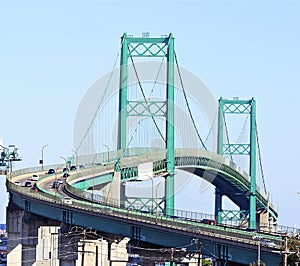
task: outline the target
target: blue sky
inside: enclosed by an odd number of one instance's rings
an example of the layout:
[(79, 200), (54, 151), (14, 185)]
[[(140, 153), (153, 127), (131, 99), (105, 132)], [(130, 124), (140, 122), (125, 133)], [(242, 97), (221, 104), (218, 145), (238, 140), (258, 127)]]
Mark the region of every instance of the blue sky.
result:
[[(88, 0), (26, 1), (0, 0), (0, 32), (1, 36), (0, 49), (1, 127), (0, 133), (5, 145), (14, 144), (19, 147), (23, 161), (14, 167), (19, 168), (37, 165), (41, 155), (41, 147), (46, 144), (45, 157), (46, 163), (61, 162), (60, 156), (69, 156), (71, 152), (73, 123), (77, 106), (88, 87), (99, 77), (111, 70), (119, 48), (120, 37), (124, 31), (139, 36), (143, 32), (150, 32), (151, 36), (158, 36), (172, 32), (176, 40), (175, 47), (180, 64), (194, 73), (208, 86), (216, 98), (237, 96), (247, 98), (255, 97), (257, 101), (259, 134), (267, 186), (279, 207), (281, 224), (300, 227), (300, 219), (298, 213), (300, 206), (300, 196), (295, 193), (300, 190), (298, 169), (300, 144), (298, 138), (300, 130), (299, 120), (300, 78), (300, 19), (299, 15), (300, 5), (298, 1), (150, 1), (142, 4), (138, 1), (92, 1)], [(5, 221), (4, 212), (0, 211), (0, 223)], [(2, 180), (1, 194), (5, 195), (4, 181)]]

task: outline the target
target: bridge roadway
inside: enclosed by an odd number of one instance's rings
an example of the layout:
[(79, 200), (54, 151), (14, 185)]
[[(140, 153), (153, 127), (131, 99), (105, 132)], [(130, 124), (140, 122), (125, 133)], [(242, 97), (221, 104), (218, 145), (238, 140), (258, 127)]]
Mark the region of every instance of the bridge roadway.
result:
[[(66, 204), (61, 200), (64, 195), (64, 191), (49, 189), (49, 184), (56, 180), (60, 173), (49, 175), (39, 172), (41, 177), (37, 183), (39, 190), (35, 191), (29, 188), (15, 185), (15, 181), (25, 182), (33, 173), (37, 173), (38, 168), (30, 168), (14, 172), (7, 180), (7, 188), (11, 195), (10, 200), (15, 204), (28, 212), (68, 224), (92, 228), (101, 232), (109, 233), (165, 247), (175, 247), (184, 246), (192, 242), (195, 238), (202, 242), (205, 254), (210, 255), (214, 254), (218, 257), (223, 258), (227, 257), (230, 261), (247, 265), (257, 259), (257, 241), (252, 239), (254, 234), (274, 242), (277, 246), (261, 246), (262, 260), (269, 265), (278, 265), (281, 257), (272, 251), (279, 251), (283, 241), (280, 236), (276, 234), (257, 233), (221, 226), (213, 226), (193, 221), (142, 213), (137, 211), (123, 209), (119, 207), (114, 207), (73, 198), (71, 204)], [(217, 185), (230, 183), (233, 187), (228, 195), (234, 191), (239, 192), (244, 191), (247, 187), (249, 180), (244, 172), (238, 167), (222, 157), (207, 152), (192, 150), (176, 150), (176, 163), (178, 167), (200, 175), (199, 173), (208, 170), (208, 174), (205, 179)], [(112, 164), (108, 165), (86, 168), (72, 174), (68, 179), (65, 188), (71, 188), (73, 194), (77, 189), (72, 185), (90, 178), (91, 170), (95, 178), (103, 176), (106, 183), (109, 178), (112, 169)], [(140, 156), (134, 156), (123, 158), (121, 166), (124, 179), (132, 179), (133, 175), (128, 176), (128, 170), (140, 163), (152, 161), (154, 166), (164, 159), (164, 153), (159, 152), (155, 154)], [(258, 206), (264, 206), (266, 199), (258, 188)], [(156, 168), (156, 172), (164, 171), (162, 166), (160, 169)], [(215, 178), (210, 178), (212, 173)]]
[[(175, 149), (175, 164), (176, 168), (192, 173), (197, 176), (204, 179), (220, 189), (221, 194), (226, 196), (232, 200), (242, 210), (249, 210), (250, 177), (245, 171), (233, 162), (221, 156), (211, 152), (197, 149)], [(125, 182), (139, 178), (138, 165), (149, 162), (153, 162), (153, 171), (155, 175), (166, 171), (166, 150), (158, 150), (149, 154), (124, 157), (121, 162), (121, 180)], [(113, 163), (97, 170), (101, 173), (97, 174), (94, 169), (87, 171), (79, 178), (74, 176), (68, 179), (68, 182), (75, 187), (85, 190), (92, 186), (92, 181), (94, 185), (103, 184), (112, 181), (115, 163)], [(269, 208), (270, 214), (276, 224), (278, 213), (273, 204), (268, 199), (266, 193), (257, 186), (256, 190), (257, 198), (257, 211), (264, 211)], [(117, 157), (121, 156), (122, 152), (116, 152)]]

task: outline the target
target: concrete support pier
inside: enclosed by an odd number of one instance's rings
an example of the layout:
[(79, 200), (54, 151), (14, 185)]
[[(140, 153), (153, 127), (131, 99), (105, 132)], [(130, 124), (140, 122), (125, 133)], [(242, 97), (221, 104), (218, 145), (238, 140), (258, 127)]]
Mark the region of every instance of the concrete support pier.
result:
[(49, 220), (49, 219), (32, 214), (19, 208), (15, 205), (13, 203), (9, 202), (7, 209), (7, 215), (6, 219), (7, 227), (8, 243), (7, 247), (8, 253), (8, 259), (7, 264), (14, 266), (31, 266), (36, 260), (36, 247), (38, 243), (38, 229), (40, 226), (53, 225), (57, 225), (56, 221)]

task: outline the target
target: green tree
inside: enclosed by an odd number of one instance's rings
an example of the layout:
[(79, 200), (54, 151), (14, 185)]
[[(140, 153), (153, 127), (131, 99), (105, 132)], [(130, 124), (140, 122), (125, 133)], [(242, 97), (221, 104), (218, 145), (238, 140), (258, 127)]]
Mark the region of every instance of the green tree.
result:
[(288, 257), (288, 263), (299, 262), (300, 262), (300, 255), (299, 251), (300, 247), (300, 237), (298, 236), (293, 236), (289, 238), (288, 243), (288, 250), (291, 252), (296, 252)]

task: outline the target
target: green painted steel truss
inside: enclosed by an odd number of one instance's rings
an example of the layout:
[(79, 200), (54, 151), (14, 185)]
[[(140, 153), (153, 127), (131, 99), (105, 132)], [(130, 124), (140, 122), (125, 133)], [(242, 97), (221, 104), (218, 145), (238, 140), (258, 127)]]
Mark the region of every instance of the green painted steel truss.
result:
[(250, 155), (250, 144), (224, 144), (223, 147), (223, 154), (226, 155)]
[(121, 168), (120, 170), (121, 172), (121, 180), (123, 181), (127, 180), (126, 181), (134, 180), (132, 179), (137, 179), (138, 177), (138, 166), (132, 166), (130, 167)]
[(136, 57), (165, 57), (167, 54), (168, 41), (168, 37), (164, 38), (135, 38), (131, 37), (129, 38), (130, 42), (128, 44), (128, 50), (129, 56)]
[(161, 160), (153, 162), (153, 173), (156, 174), (163, 172), (165, 172), (167, 169), (167, 164), (166, 160)]
[(128, 101), (127, 112), (129, 117), (130, 116), (158, 116), (165, 117), (166, 113), (166, 101), (147, 101), (149, 102), (141, 101)]
[(241, 222), (245, 221), (245, 218), (246, 220), (249, 213), (250, 212), (243, 210), (223, 210), (222, 213), (222, 221), (236, 221)]
[(241, 100), (227, 100), (223, 99), (224, 103), (224, 107), (223, 112), (229, 114), (250, 114), (251, 112), (251, 104), (249, 101)]
[(161, 199), (149, 198), (126, 198), (126, 209), (133, 210), (141, 211), (145, 211), (151, 213), (159, 213), (159, 214), (164, 212), (165, 198)]

